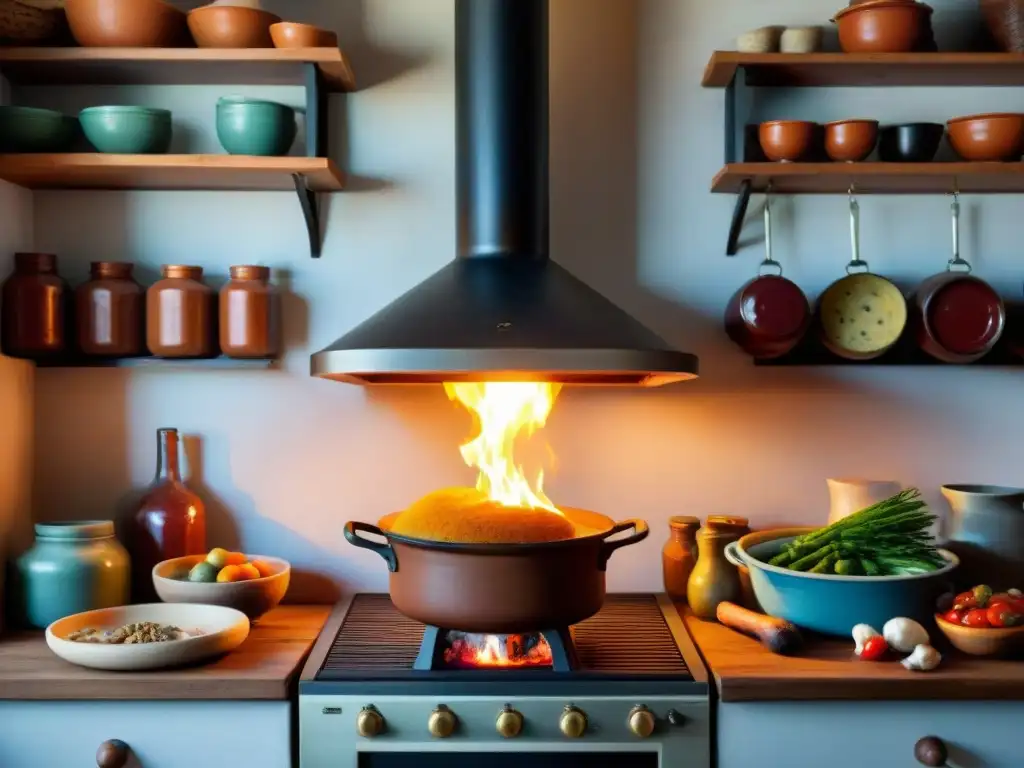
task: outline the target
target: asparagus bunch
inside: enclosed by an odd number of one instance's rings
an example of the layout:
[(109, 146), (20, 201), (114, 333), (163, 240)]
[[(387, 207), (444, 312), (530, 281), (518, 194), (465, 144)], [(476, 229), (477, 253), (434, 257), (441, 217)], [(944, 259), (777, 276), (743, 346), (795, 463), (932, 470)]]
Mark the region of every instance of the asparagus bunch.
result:
[(880, 575), (901, 575), (930, 572), (942, 567), (944, 560), (934, 546), (934, 541), (928, 530), (935, 520), (920, 497), (919, 490), (913, 487), (818, 530), (795, 539), (782, 552), (771, 559), (770, 564), (794, 570), (821, 573)]

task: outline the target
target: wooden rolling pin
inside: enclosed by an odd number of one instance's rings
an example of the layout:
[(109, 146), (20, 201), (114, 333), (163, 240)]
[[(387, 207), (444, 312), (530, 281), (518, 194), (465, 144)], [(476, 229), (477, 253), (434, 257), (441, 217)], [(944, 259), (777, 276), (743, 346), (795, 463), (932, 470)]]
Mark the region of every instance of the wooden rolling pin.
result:
[(799, 651), (802, 646), (802, 637), (796, 626), (787, 621), (755, 612), (729, 602), (720, 602), (717, 607), (716, 616), (719, 622), (725, 626), (756, 638), (769, 650), (780, 655), (790, 655)]

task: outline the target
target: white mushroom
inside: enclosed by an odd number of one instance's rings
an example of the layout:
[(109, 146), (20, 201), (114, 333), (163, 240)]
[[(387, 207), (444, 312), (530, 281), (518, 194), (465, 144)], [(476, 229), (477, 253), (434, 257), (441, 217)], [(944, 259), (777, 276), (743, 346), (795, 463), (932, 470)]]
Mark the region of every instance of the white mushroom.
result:
[(912, 654), (903, 660), (901, 663), (907, 670), (918, 671), (929, 671), (935, 669), (939, 664), (942, 658), (940, 653), (928, 644), (919, 644), (915, 648)]
[(855, 653), (858, 657), (862, 654), (864, 645), (869, 638), (880, 635), (874, 628), (866, 624), (858, 624), (853, 627), (852, 636), (856, 644)]
[(928, 633), (922, 625), (911, 619), (901, 617), (890, 619), (884, 626), (882, 632), (884, 638), (889, 646), (895, 650), (902, 652), (911, 653), (918, 645), (927, 645), (929, 641)]

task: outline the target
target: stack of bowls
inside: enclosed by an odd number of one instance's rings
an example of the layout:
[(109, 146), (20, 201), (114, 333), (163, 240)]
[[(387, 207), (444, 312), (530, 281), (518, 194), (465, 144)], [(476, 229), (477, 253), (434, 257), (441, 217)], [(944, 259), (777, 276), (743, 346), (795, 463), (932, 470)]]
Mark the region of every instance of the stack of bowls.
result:
[(101, 153), (122, 154), (162, 154), (168, 151), (172, 135), (171, 112), (167, 110), (135, 106), (98, 106), (83, 110), (79, 116), (83, 131), (92, 145)]
[(224, 97), (218, 101), (216, 113), (216, 128), (219, 141), (225, 150), (232, 155), (277, 156), (286, 155), (294, 142), (297, 131), (294, 108), (274, 102), (238, 97)]

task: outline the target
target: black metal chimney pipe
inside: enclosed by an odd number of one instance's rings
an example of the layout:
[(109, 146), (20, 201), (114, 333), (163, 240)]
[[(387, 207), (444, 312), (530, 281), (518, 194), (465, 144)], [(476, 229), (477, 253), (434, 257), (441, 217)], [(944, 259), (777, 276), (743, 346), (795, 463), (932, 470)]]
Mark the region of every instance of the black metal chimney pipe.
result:
[(458, 256), (463, 257), (511, 257), (540, 260), (548, 259), (548, 155), (548, 0), (456, 0), (457, 164)]

